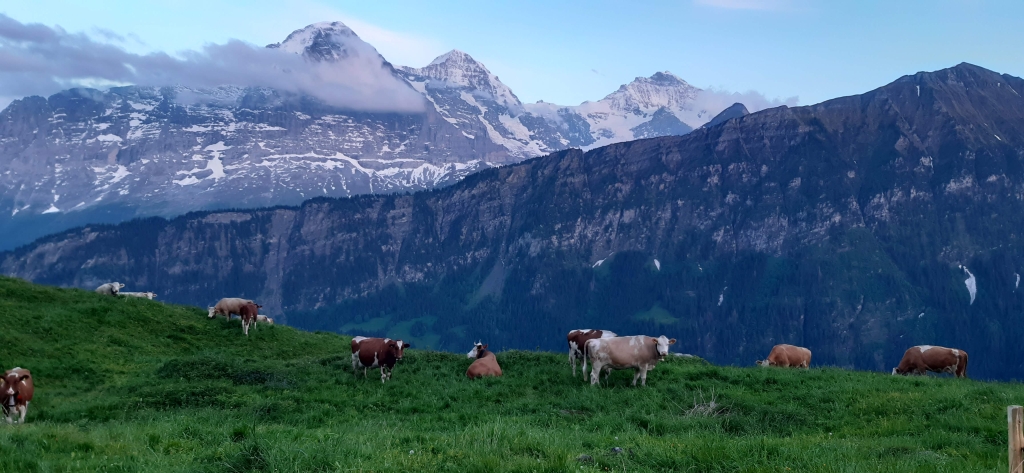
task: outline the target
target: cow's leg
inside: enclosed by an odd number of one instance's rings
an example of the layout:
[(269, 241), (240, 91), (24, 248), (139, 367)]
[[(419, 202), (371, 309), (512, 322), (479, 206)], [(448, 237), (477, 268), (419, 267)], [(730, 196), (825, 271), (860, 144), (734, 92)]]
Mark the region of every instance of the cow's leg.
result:
[(599, 384), (600, 378), (600, 373), (603, 366), (597, 362), (592, 363), (590, 375), (591, 379), (591, 385), (595, 385)]
[(641, 371), (641, 382), (642, 386), (646, 386), (646, 381), (648, 370), (649, 369), (643, 368)]
[(632, 386), (636, 386), (636, 382), (640, 377), (642, 372), (643, 372), (642, 368), (636, 368), (634, 374), (634, 376), (632, 382)]
[(354, 375), (355, 376), (357, 376), (358, 372), (358, 354), (353, 352), (352, 357), (352, 364)]
[(574, 350), (570, 349), (569, 356), (569, 360), (572, 370), (572, 376), (575, 377), (577, 362)]
[(386, 368), (383, 366), (381, 366), (380, 369), (381, 373), (381, 377), (382, 383), (386, 382), (387, 378), (386, 372)]
[(19, 424), (24, 424), (27, 412), (28, 403), (26, 402), (27, 403), (21, 406), (20, 407), (20, 419)]

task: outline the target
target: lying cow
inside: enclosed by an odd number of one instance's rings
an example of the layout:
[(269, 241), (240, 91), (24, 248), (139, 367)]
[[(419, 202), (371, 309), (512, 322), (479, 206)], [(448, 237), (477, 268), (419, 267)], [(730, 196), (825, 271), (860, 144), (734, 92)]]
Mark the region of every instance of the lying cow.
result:
[(120, 290), (126, 285), (118, 282), (112, 282), (110, 283), (106, 283), (101, 285), (95, 289), (95, 292), (99, 294), (106, 295), (115, 296), (119, 294)]
[(909, 348), (905, 353), (899, 365), (893, 369), (892, 375), (903, 375), (912, 374), (923, 375), (930, 371), (938, 373), (948, 373), (960, 378), (966, 378), (966, 372), (968, 360), (968, 353), (962, 350), (936, 346), (922, 345)]
[(241, 306), (239, 310), (239, 315), (242, 320), (243, 331), (246, 336), (248, 335), (249, 327), (255, 324), (259, 315), (257, 310), (263, 306), (251, 302)]
[(811, 351), (807, 348), (784, 344), (778, 344), (773, 347), (767, 359), (756, 361), (756, 364), (763, 367), (771, 366), (808, 368), (811, 361)]
[[(592, 365), (591, 376), (591, 385), (598, 384), (602, 369), (616, 370), (627, 369), (635, 369), (635, 374), (632, 383), (634, 387), (638, 378), (642, 379), (642, 385), (646, 385), (647, 372), (655, 367), (658, 361), (662, 360), (669, 352), (669, 346), (675, 343), (676, 339), (668, 339), (663, 335), (657, 338), (639, 335), (634, 336), (590, 339), (584, 346), (584, 354), (589, 360)], [(588, 360), (584, 359), (584, 371)]]
[(265, 315), (257, 315), (257, 317), (256, 321), (266, 323), (270, 325), (274, 325), (274, 319)]
[(24, 423), (27, 412), (27, 407), (33, 396), (34, 388), (30, 371), (19, 367), (15, 368), (5, 372), (3, 377), (0, 381), (0, 404), (6, 420), (9, 424), (13, 422), (12, 412), (16, 417), (20, 411), (20, 418), (19, 423)]
[(145, 298), (151, 300), (155, 299), (157, 296), (157, 294), (152, 292), (129, 292), (122, 291), (118, 292), (118, 296), (119, 295), (131, 297)]
[[(580, 330), (573, 330), (568, 333), (567, 340), (569, 347), (569, 361), (572, 368), (573, 376), (575, 376), (577, 361), (580, 360), (585, 362), (582, 349), (587, 341), (596, 338), (609, 338), (618, 336), (614, 332), (608, 331), (585, 329)], [(584, 380), (587, 372), (583, 371)]]
[(373, 338), (358, 336), (353, 338), (351, 342), (352, 356), (352, 364), (354, 371), (354, 375), (358, 375), (358, 368), (363, 366), (365, 378), (368, 368), (380, 367), (382, 383), (391, 378), (392, 371), (397, 361), (403, 358), (405, 349), (411, 345), (400, 340), (392, 340), (388, 338)]
[(222, 298), (214, 307), (208, 307), (208, 318), (213, 318), (218, 315), (224, 315), (229, 321), (232, 315), (240, 315), (240, 311), (241, 307), (247, 304), (254, 303), (252, 300), (239, 298)]
[(467, 357), (475, 360), (469, 367), (466, 372), (466, 376), (471, 379), (480, 378), (486, 376), (491, 376), (498, 377), (502, 376), (502, 371), (496, 360), (496, 356), (486, 348), (489, 346), (478, 341), (467, 355)]

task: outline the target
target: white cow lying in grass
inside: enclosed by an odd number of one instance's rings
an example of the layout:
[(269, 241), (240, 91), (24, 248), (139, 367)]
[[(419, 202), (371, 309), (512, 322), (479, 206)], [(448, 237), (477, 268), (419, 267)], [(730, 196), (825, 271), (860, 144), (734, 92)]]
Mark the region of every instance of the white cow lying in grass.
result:
[(151, 292), (128, 292), (122, 291), (118, 293), (120, 295), (132, 297), (146, 298), (152, 300), (156, 298), (158, 294)]
[(120, 290), (126, 286), (122, 283), (116, 282), (109, 283), (103, 284), (96, 288), (95, 292), (99, 294), (114, 296), (118, 295)]
[(271, 325), (275, 324), (273, 318), (260, 314), (261, 315), (257, 315), (257, 322), (262, 322)]

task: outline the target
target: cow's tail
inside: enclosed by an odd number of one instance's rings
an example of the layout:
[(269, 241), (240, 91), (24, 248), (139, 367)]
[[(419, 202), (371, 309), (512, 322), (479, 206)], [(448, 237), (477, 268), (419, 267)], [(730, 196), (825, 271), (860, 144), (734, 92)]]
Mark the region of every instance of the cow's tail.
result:
[(958, 360), (958, 363), (956, 375), (959, 378), (966, 378), (966, 373), (968, 361), (968, 355), (966, 351), (960, 350), (960, 360)]
[(583, 377), (585, 381), (587, 377), (587, 364), (589, 360), (589, 353), (588, 348), (590, 344), (590, 339), (584, 342), (582, 350), (583, 358), (583, 363), (581, 372)]

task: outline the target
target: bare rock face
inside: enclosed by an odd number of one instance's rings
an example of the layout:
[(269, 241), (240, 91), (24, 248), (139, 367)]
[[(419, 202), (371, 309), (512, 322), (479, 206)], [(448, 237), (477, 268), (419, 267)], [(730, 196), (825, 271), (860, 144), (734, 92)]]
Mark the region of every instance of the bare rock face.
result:
[[(299, 327), (409, 337), (436, 348), (454, 348), (485, 335), (505, 347), (561, 349), (568, 329), (597, 326), (621, 333), (670, 334), (681, 341), (677, 351), (696, 354), (716, 362), (748, 364), (779, 342), (811, 347), (817, 363), (888, 371), (908, 346), (925, 343), (959, 347), (972, 353), (972, 377), (1021, 377), (1023, 361), (1005, 354), (1024, 333), (1017, 319), (1024, 302), (1013, 281), (1024, 263), (1020, 229), (1024, 227), (1024, 112), (1024, 81), (965, 64), (950, 69), (904, 77), (877, 90), (808, 107), (770, 109), (687, 134), (616, 144), (590, 151), (568, 150), (471, 175), (450, 187), (404, 195), (312, 199), (297, 207), (191, 214), (170, 220), (149, 219), (112, 226), (89, 226), (48, 237), (0, 257), (1, 272), (41, 283), (88, 288), (115, 278), (135, 288), (159, 292), (164, 300), (202, 305), (227, 295), (257, 298), (269, 313)], [(961, 265), (970, 269), (974, 292), (969, 293)]]

